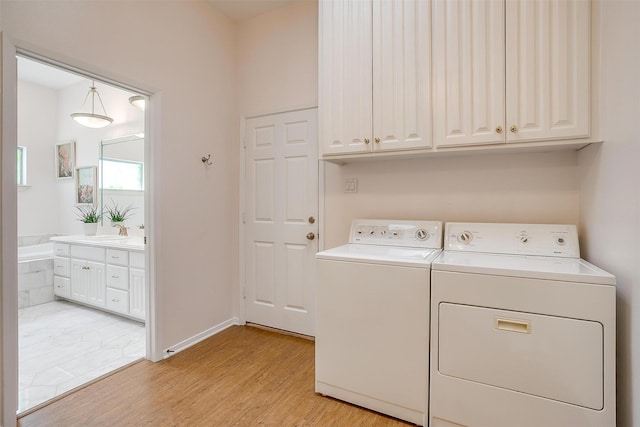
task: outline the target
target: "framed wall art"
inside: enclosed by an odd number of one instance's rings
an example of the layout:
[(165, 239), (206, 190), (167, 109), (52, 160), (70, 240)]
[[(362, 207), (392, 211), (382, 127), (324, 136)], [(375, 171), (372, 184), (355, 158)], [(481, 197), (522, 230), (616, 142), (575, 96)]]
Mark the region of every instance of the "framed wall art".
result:
[(75, 141), (68, 141), (55, 144), (55, 163), (56, 177), (59, 179), (70, 179), (74, 177), (75, 163)]
[(95, 206), (97, 203), (97, 166), (88, 166), (86, 167), (79, 167), (75, 169), (76, 196), (76, 205), (91, 205)]

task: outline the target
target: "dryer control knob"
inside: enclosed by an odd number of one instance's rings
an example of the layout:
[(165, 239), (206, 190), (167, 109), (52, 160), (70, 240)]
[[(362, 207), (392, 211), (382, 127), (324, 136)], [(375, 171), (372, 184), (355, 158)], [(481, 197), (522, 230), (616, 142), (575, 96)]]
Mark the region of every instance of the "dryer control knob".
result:
[(415, 234), (415, 236), (418, 240), (423, 241), (429, 238), (429, 233), (424, 229), (418, 229)]
[(469, 244), (473, 239), (473, 235), (472, 233), (468, 231), (464, 231), (458, 235), (458, 241), (461, 243), (465, 244)]

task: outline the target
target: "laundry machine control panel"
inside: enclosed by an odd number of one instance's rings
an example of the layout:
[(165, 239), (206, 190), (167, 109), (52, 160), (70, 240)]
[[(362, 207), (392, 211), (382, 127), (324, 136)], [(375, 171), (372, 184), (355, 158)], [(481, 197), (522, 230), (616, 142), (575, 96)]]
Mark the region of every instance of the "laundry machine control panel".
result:
[(349, 243), (384, 245), (407, 247), (438, 248), (442, 248), (442, 222), (436, 221), (380, 220), (357, 219), (352, 221), (350, 233)]
[(580, 256), (576, 225), (522, 224), (500, 223), (447, 223), (445, 230), (445, 239), (444, 250), (490, 253), (527, 255), (532, 255), (579, 258)]

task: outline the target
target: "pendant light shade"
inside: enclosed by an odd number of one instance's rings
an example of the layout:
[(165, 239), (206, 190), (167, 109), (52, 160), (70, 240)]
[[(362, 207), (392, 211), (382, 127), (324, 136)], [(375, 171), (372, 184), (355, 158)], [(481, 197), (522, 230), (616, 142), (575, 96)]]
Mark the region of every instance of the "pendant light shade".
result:
[(145, 109), (145, 97), (140, 95), (136, 95), (129, 98), (129, 102), (134, 106), (144, 111)]
[[(71, 116), (75, 121), (84, 126), (92, 128), (102, 128), (112, 123), (113, 119), (108, 116), (101, 98), (95, 86), (95, 84), (92, 80), (92, 84), (83, 102), (83, 110), (89, 96), (91, 96), (91, 112), (89, 113), (80, 112), (71, 114)], [(95, 114), (95, 100), (96, 94), (104, 114)]]

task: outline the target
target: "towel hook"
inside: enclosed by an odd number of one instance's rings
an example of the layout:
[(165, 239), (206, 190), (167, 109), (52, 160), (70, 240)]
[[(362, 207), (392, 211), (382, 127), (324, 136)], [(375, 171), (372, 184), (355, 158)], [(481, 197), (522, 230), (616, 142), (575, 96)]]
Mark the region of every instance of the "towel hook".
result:
[(204, 155), (201, 159), (201, 161), (206, 165), (210, 165), (214, 164), (210, 161), (211, 157), (211, 154), (209, 154), (209, 155), (205, 157)]

